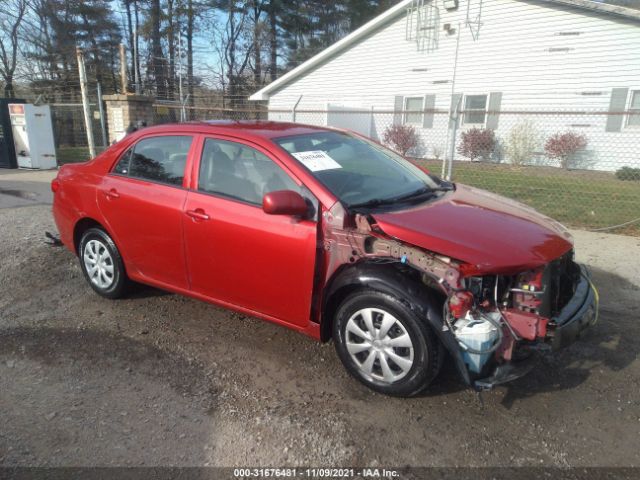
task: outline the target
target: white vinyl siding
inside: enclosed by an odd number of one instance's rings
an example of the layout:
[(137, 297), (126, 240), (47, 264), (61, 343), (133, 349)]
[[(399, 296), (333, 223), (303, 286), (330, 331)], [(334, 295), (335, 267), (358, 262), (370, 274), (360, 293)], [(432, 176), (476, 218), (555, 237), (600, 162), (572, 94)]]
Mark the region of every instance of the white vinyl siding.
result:
[(404, 118), (404, 123), (411, 125), (422, 125), (423, 119), (423, 97), (406, 97), (404, 104), (405, 111)]

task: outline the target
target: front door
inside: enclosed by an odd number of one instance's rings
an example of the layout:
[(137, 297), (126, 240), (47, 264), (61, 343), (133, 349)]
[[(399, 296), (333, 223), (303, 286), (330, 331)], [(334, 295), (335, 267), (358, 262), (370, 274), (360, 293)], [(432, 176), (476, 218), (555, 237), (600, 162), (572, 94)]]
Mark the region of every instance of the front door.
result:
[[(204, 142), (198, 170), (197, 189), (188, 192), (185, 208), (184, 227), (188, 266), (192, 290), (222, 304), (241, 307), (293, 325), (304, 327), (309, 322), (315, 260), (317, 223), (313, 220), (303, 220), (287, 216), (267, 215), (261, 208), (262, 198), (265, 193), (277, 190), (306, 191), (285, 170), (269, 157), (267, 152), (246, 144), (208, 137)], [(313, 204), (310, 193), (305, 194)]]
[(183, 185), (184, 173), (192, 140), (190, 136), (163, 135), (143, 138), (121, 157), (110, 174), (105, 176), (98, 190), (98, 204), (129, 269), (153, 282), (188, 290), (188, 283), (182, 236), (182, 213), (187, 194)]

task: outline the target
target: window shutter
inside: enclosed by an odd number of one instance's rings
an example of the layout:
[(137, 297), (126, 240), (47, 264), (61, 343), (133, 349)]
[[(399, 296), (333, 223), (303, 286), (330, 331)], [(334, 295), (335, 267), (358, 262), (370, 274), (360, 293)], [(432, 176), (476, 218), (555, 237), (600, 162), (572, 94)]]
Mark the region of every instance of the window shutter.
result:
[(435, 113), (434, 112), (436, 95), (425, 95), (424, 100), (423, 128), (433, 128), (434, 122)]
[(404, 96), (395, 96), (394, 106), (393, 125), (402, 125), (403, 114), (402, 112), (404, 108)]
[[(609, 109), (609, 113), (621, 112), (625, 111), (629, 88), (612, 88), (611, 97)], [(622, 129), (624, 118), (624, 114), (611, 114), (607, 115), (607, 119), (605, 131), (608, 132), (620, 132)]]
[(502, 92), (491, 92), (489, 96), (488, 107), (489, 114), (487, 115), (486, 128), (490, 130), (496, 130), (498, 127), (499, 113), (501, 106)]
[[(458, 93), (451, 96), (450, 114), (449, 125), (449, 129), (452, 129), (454, 126), (454, 111), (457, 106), (459, 111), (463, 110), (462, 100), (463, 94)], [(458, 115), (458, 125), (460, 122), (460, 118)]]

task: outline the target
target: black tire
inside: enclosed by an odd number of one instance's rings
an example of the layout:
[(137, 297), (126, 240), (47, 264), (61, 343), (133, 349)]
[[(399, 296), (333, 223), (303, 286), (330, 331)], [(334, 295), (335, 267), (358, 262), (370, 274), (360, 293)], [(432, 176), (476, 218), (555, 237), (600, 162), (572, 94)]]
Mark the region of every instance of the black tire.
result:
[[(125, 292), (127, 284), (127, 278), (122, 259), (120, 254), (115, 244), (109, 235), (101, 228), (95, 227), (85, 231), (82, 236), (80, 241), (78, 254), (81, 268), (85, 278), (93, 290), (100, 295), (106, 298), (113, 299), (121, 298)], [(92, 249), (98, 245), (105, 249), (100, 251), (104, 256), (104, 251), (108, 252), (108, 257), (104, 264), (107, 266), (112, 265), (112, 274), (105, 271), (101, 279), (107, 279), (102, 286), (99, 284), (102, 280), (92, 281), (92, 273), (88, 271), (88, 266), (85, 260), (85, 253), (92, 254)], [(89, 252), (85, 251), (89, 248)]]
[[(428, 325), (426, 319), (419, 318), (409, 307), (406, 302), (391, 295), (374, 290), (360, 290), (347, 297), (337, 309), (333, 324), (333, 337), (337, 353), (348, 372), (366, 386), (380, 393), (393, 396), (406, 397), (414, 396), (426, 389), (439, 372), (442, 362), (444, 351), (440, 342)], [(405, 372), (394, 362), (392, 357), (385, 355), (385, 366), (392, 367), (391, 373), (405, 376), (389, 382), (376, 377), (382, 376), (382, 353), (378, 352), (369, 376), (361, 368), (372, 353), (369, 349), (354, 356), (348, 351), (347, 339), (352, 346), (359, 336), (353, 337), (352, 325), (347, 333), (347, 325), (350, 319), (361, 324), (365, 318), (358, 314), (366, 309), (374, 309), (372, 316), (374, 322), (381, 322), (387, 312), (391, 314), (397, 322), (392, 328), (399, 332), (395, 334), (389, 329), (389, 335), (401, 335), (408, 334), (411, 340), (413, 352), (411, 367)], [(377, 345), (384, 352), (405, 355), (404, 360), (411, 355), (410, 348), (400, 348)]]

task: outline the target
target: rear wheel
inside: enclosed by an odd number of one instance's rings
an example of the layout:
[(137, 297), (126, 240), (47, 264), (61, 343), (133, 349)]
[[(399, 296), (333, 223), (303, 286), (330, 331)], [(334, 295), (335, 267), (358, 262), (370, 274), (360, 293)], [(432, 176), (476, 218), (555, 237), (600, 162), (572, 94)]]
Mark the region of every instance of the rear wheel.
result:
[(122, 260), (118, 250), (110, 236), (103, 230), (99, 228), (89, 228), (82, 236), (79, 248), (79, 257), (82, 270), (85, 278), (94, 291), (104, 297), (112, 299), (121, 297), (124, 293), (127, 280)]
[(368, 290), (355, 293), (345, 299), (338, 309), (333, 324), (333, 336), (337, 352), (346, 369), (361, 382), (370, 388), (381, 393), (396, 396), (413, 396), (425, 389), (435, 377), (439, 371), (443, 353), (441, 345), (426, 323), (426, 319), (421, 319), (400, 299), (382, 292)]

